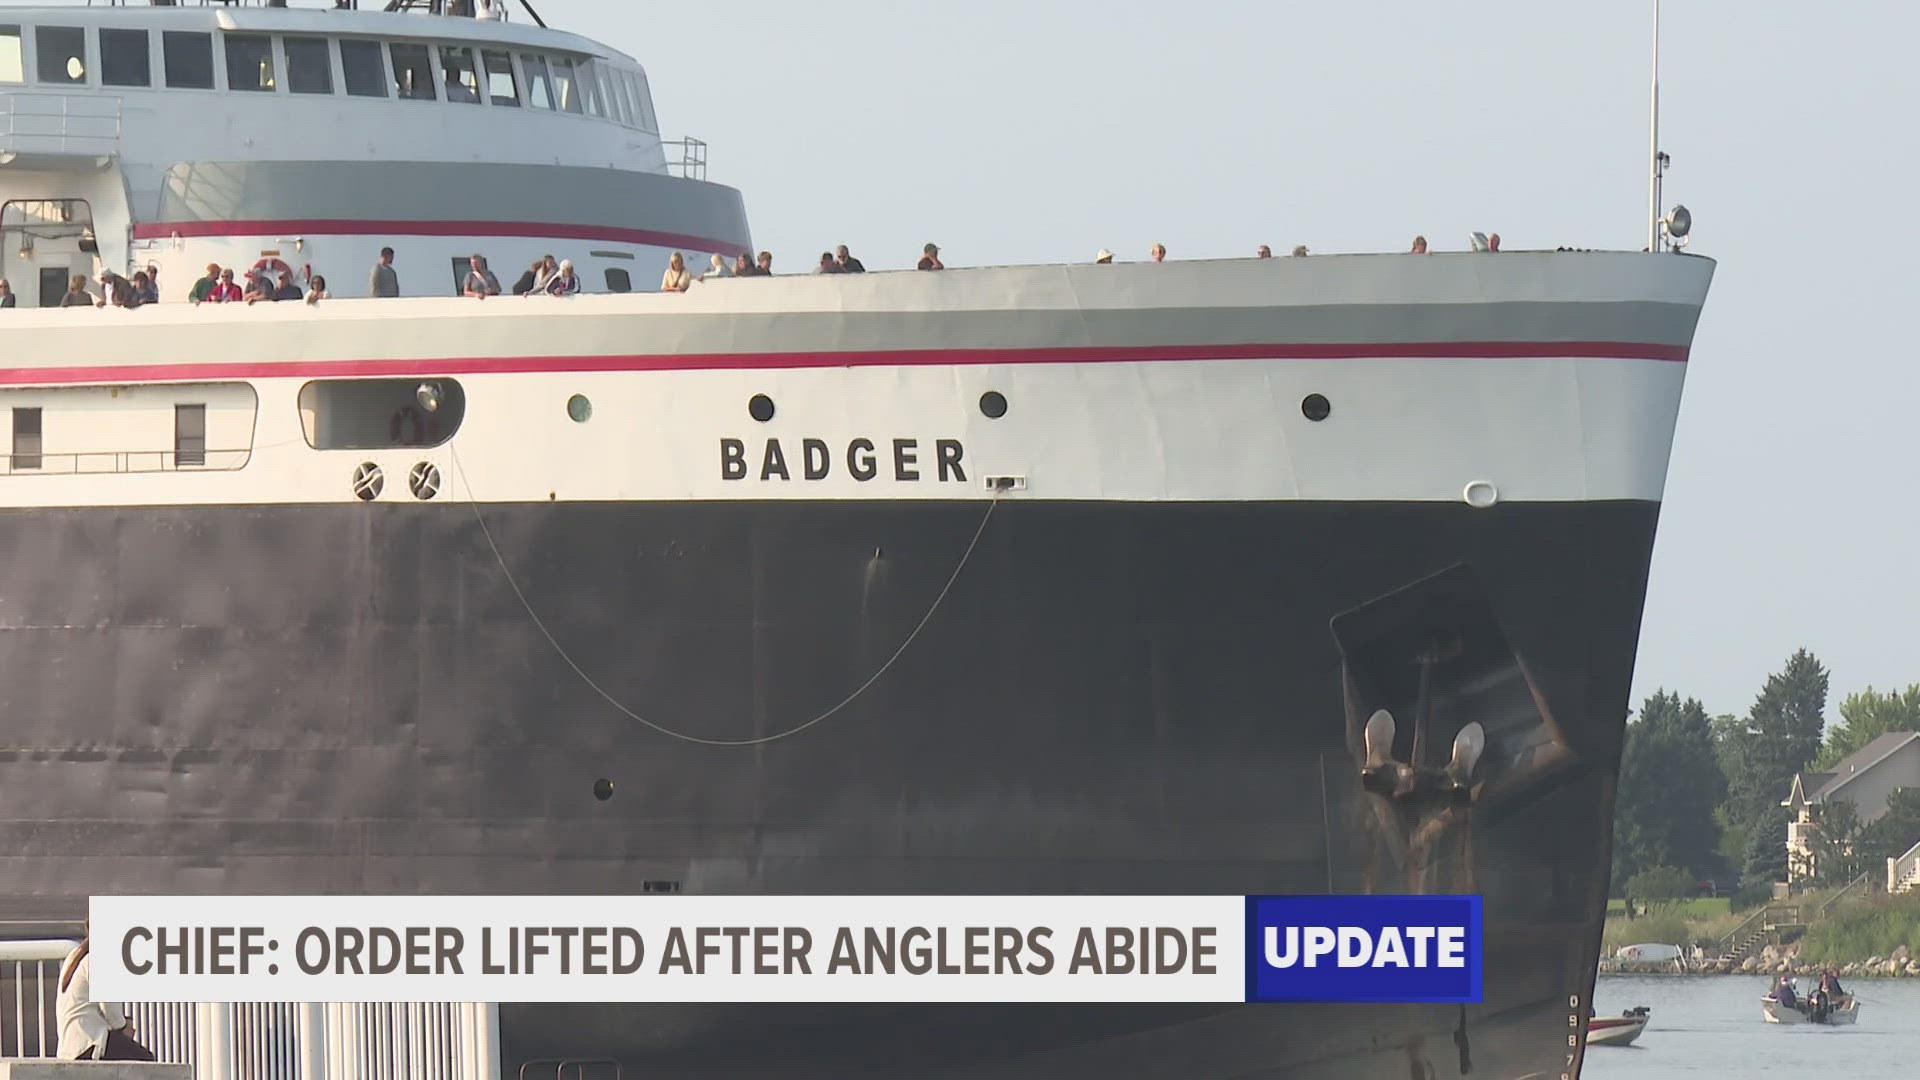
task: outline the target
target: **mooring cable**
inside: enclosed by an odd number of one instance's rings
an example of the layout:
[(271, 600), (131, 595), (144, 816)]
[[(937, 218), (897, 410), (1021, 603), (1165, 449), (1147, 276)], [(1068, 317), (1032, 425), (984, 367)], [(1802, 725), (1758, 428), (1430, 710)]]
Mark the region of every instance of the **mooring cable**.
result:
[(837, 714), (878, 682), (919, 636), (941, 606), (972, 557), (999, 501), (997, 490), (987, 501), (987, 508), (960, 559), (929, 608), (892, 654), (863, 682), (838, 703), (811, 718), (773, 734), (741, 739), (716, 739), (680, 732), (639, 715), (598, 684), (572, 657), (535, 610), (506, 563), (472, 489), (470, 479), (455, 447), (448, 443), (448, 451), (457, 470), (469, 504), (489, 548), (506, 581), (528, 615), (558, 655), (591, 690), (625, 716), (661, 734), (693, 744), (721, 747), (749, 747), (774, 742), (800, 733)]

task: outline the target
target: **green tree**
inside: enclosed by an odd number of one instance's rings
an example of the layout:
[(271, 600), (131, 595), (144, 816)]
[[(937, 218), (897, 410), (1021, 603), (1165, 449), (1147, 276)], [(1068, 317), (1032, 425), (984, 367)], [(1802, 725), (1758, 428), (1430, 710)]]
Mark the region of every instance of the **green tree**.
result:
[(1785, 808), (1777, 807), (1751, 824), (1743, 862), (1742, 881), (1745, 886), (1760, 886), (1787, 880), (1787, 855), (1786, 846), (1788, 814)]
[(1792, 775), (1807, 768), (1820, 748), (1828, 686), (1828, 673), (1812, 654), (1803, 648), (1794, 653), (1781, 672), (1770, 676), (1748, 714), (1744, 726), (1729, 731), (1722, 751), (1728, 764), (1729, 819), (1748, 831), (1750, 854), (1761, 830), (1754, 830), (1755, 823), (1772, 817), (1789, 791)]
[(1677, 867), (1661, 865), (1651, 867), (1633, 876), (1626, 884), (1626, 896), (1633, 900), (1670, 901), (1691, 897), (1696, 890), (1696, 881), (1693, 875)]
[(1899, 788), (1890, 793), (1884, 814), (1860, 831), (1860, 851), (1870, 866), (1884, 866), (1884, 859), (1900, 857), (1920, 841), (1920, 788)]
[(1853, 803), (1839, 798), (1816, 807), (1814, 819), (1805, 830), (1805, 854), (1795, 853), (1792, 857), (1796, 879), (1802, 878), (1816, 885), (1842, 885), (1850, 882), (1871, 866), (1861, 841), (1862, 827)]
[(1827, 730), (1825, 744), (1817, 760), (1818, 767), (1827, 768), (1882, 735), (1894, 731), (1920, 731), (1920, 684), (1914, 684), (1901, 691), (1893, 691), (1883, 694), (1875, 692), (1871, 686), (1860, 692), (1849, 695), (1838, 707), (1842, 719)]
[(1714, 812), (1726, 794), (1726, 783), (1719, 766), (1710, 718), (1699, 701), (1661, 690), (1645, 700), (1638, 716), (1627, 727), (1616, 797), (1613, 878), (1616, 886), (1653, 867), (1680, 868), (1691, 882), (1716, 873), (1722, 863), (1718, 849), (1721, 831)]

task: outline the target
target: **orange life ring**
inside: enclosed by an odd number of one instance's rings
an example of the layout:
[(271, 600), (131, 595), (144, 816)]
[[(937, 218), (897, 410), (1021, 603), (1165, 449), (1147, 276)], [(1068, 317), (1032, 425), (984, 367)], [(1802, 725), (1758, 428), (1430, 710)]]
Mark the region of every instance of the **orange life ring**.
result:
[(409, 405), (396, 410), (390, 421), (389, 430), (390, 441), (397, 445), (406, 446), (415, 446), (420, 444), (423, 437), (428, 434), (428, 425), (417, 408)]
[(294, 273), (292, 269), (287, 263), (277, 258), (269, 257), (258, 260), (254, 265), (250, 273), (271, 275), (265, 279), (277, 285), (279, 275), (284, 273), (290, 276)]

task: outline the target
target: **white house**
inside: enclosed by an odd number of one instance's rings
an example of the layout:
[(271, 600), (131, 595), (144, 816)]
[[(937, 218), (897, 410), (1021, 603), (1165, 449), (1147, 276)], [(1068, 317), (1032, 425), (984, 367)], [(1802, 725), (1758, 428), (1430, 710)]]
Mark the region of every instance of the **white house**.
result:
[(1791, 811), (1787, 842), (1790, 881), (1806, 877), (1811, 856), (1810, 834), (1818, 817), (1818, 808), (1833, 801), (1849, 801), (1862, 825), (1873, 822), (1886, 812), (1890, 794), (1902, 787), (1920, 788), (1920, 732), (1892, 732), (1879, 736), (1826, 771), (1796, 773), (1788, 797), (1781, 803)]

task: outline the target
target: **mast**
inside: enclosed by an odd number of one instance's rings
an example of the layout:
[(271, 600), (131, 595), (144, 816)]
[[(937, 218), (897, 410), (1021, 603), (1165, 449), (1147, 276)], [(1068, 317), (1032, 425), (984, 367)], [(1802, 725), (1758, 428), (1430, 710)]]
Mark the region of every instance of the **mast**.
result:
[(1648, 251), (1658, 253), (1661, 248), (1660, 210), (1661, 194), (1661, 169), (1658, 126), (1659, 96), (1658, 76), (1660, 0), (1654, 0), (1652, 68), (1650, 95), (1650, 171), (1649, 236)]

